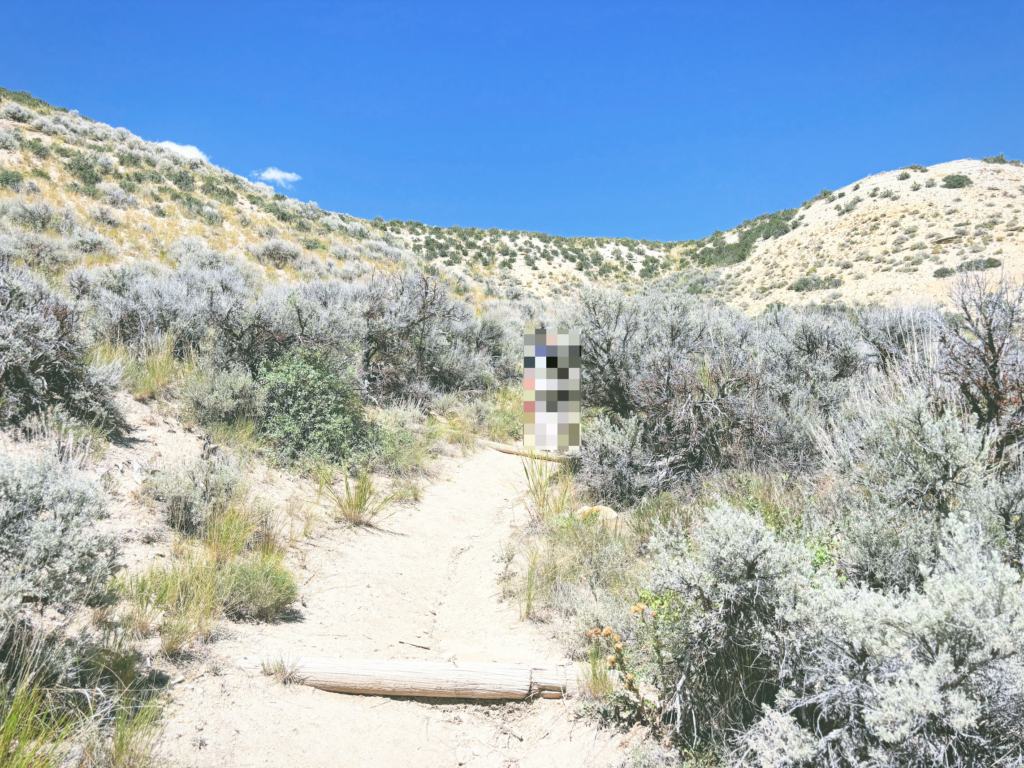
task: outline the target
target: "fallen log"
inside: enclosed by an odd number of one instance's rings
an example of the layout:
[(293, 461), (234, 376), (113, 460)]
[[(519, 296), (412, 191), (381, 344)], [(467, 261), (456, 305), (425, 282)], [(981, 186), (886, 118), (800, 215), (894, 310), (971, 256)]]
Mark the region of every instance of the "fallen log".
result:
[(557, 462), (563, 462), (567, 459), (565, 456), (544, 451), (530, 450), (517, 446), (494, 442), (480, 439), (478, 442), (483, 446), (508, 454)]
[(237, 665), (249, 671), (285, 675), (288, 680), (328, 691), (363, 695), (520, 700), (536, 696), (544, 698), (560, 698), (574, 695), (578, 689), (574, 668), (564, 665), (537, 667), (519, 664), (469, 662), (437, 662), (327, 659), (309, 658), (270, 660), (247, 656), (240, 658)]

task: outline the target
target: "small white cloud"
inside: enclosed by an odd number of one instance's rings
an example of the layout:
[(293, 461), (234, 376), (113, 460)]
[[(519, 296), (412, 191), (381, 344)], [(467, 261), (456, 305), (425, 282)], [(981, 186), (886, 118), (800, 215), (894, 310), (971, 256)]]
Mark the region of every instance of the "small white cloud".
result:
[(188, 159), (195, 159), (209, 162), (208, 157), (200, 150), (196, 146), (188, 145), (180, 145), (174, 142), (169, 141), (157, 142), (157, 145)]
[(290, 188), (293, 183), (301, 180), (301, 176), (292, 172), (283, 171), (275, 167), (269, 167), (262, 171), (254, 172), (255, 177), (265, 182), (279, 185), (285, 188)]

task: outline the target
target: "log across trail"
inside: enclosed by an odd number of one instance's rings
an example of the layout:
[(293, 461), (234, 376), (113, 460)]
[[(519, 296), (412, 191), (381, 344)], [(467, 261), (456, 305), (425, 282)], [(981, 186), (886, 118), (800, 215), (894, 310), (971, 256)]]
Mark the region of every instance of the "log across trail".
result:
[(529, 458), (533, 458), (561, 463), (566, 461), (566, 456), (561, 454), (547, 451), (531, 449), (526, 449), (521, 446), (515, 445), (510, 445), (481, 439), (477, 442), (482, 446), (495, 450), (499, 452)]
[(569, 665), (541, 666), (508, 663), (352, 660), (310, 658), (272, 660), (246, 656), (238, 660), (238, 666), (251, 672), (286, 675), (290, 681), (333, 692), (367, 695), (502, 700), (521, 700), (533, 697), (560, 698), (574, 695), (578, 688), (575, 670)]

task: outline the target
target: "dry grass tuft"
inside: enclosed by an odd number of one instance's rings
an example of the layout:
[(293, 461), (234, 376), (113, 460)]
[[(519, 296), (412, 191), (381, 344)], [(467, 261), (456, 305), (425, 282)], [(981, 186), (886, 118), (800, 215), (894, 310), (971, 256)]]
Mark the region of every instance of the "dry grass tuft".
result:
[(396, 498), (393, 492), (382, 497), (376, 492), (371, 473), (365, 471), (362, 476), (356, 479), (350, 478), (347, 467), (342, 467), (343, 481), (341, 487), (336, 483), (332, 469), (322, 472), (319, 479), (318, 495), (327, 498), (330, 504), (330, 511), (335, 520), (359, 526), (372, 526), (382, 519), (381, 515), (389, 504)]

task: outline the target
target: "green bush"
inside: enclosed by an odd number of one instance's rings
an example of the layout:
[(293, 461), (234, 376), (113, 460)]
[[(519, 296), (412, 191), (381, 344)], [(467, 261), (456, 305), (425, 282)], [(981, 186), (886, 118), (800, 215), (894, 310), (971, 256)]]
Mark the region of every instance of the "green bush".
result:
[(80, 152), (76, 152), (71, 158), (67, 164), (67, 168), (71, 175), (78, 179), (83, 183), (90, 186), (94, 186), (102, 181), (102, 176), (90, 159)]
[[(799, 210), (788, 209), (769, 214), (765, 214), (754, 219), (744, 222), (735, 229), (738, 239), (736, 243), (727, 243), (724, 233), (716, 231), (710, 239), (709, 246), (699, 249), (694, 258), (698, 264), (705, 267), (714, 266), (725, 266), (743, 261), (748, 257), (758, 241), (781, 237), (795, 227), (791, 223)], [(826, 195), (830, 203), (835, 198), (829, 193), (823, 191), (822, 195)]]
[(192, 192), (195, 188), (195, 179), (193, 175), (186, 170), (182, 169), (167, 177), (180, 189), (186, 192)]
[(1018, 166), (1022, 164), (1020, 160), (1008, 160), (1002, 152), (998, 155), (983, 158), (983, 162), (994, 164), (1008, 164)]
[(968, 176), (961, 174), (951, 174), (943, 177), (942, 187), (952, 189), (964, 188), (973, 184), (972, 180)]
[(237, 202), (237, 193), (233, 190), (223, 186), (218, 185), (210, 178), (206, 178), (200, 188), (200, 191), (212, 198), (226, 204), (232, 205)]
[(296, 244), (279, 238), (275, 238), (265, 243), (260, 243), (249, 247), (250, 254), (260, 263), (269, 264), (278, 268), (282, 268), (294, 262), (302, 256), (302, 248)]
[(75, 475), (69, 467), (52, 459), (18, 460), (0, 456), (0, 607), (4, 611), (19, 610), (23, 603), (64, 607), (94, 599), (104, 592), (115, 565), (116, 548), (113, 540), (96, 532), (96, 522), (106, 515), (105, 501), (97, 486)]
[(789, 289), (798, 292), (806, 292), (836, 288), (842, 284), (842, 279), (838, 277), (830, 277), (822, 278), (816, 275), (810, 275), (799, 278), (790, 284)]
[(971, 272), (997, 268), (1002, 266), (1002, 261), (993, 257), (971, 260), (964, 262), (957, 267), (957, 272)]
[(37, 136), (21, 145), (23, 149), (28, 149), (36, 158), (45, 159), (50, 156), (50, 149)]
[(12, 170), (0, 170), (0, 188), (7, 188), (15, 191), (19, 191), (24, 177), (20, 172)]
[(956, 271), (948, 267), (942, 267), (934, 271), (933, 276), (936, 278), (943, 278), (948, 277), (955, 274)]
[(284, 459), (295, 460), (300, 458), (312, 460), (344, 461), (355, 451), (360, 450), (366, 441), (367, 427), (357, 379), (350, 365), (345, 364), (337, 355), (321, 349), (303, 347), (292, 351), (263, 370), (259, 379), (266, 392), (260, 427)]

